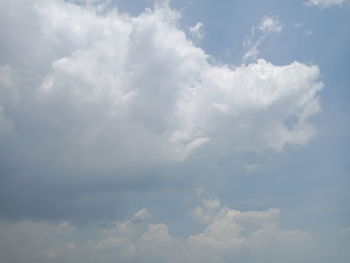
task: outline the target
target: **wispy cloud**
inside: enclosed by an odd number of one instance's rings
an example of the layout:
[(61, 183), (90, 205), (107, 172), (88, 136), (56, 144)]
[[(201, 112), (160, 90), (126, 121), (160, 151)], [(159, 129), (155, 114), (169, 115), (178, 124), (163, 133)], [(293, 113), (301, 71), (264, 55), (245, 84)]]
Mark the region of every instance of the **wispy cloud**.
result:
[(243, 62), (250, 62), (256, 60), (259, 53), (258, 49), (263, 42), (271, 35), (277, 33), (277, 34), (282, 32), (284, 26), (277, 17), (269, 16), (264, 16), (262, 20), (258, 26), (253, 26), (251, 29), (251, 35), (245, 40), (244, 44), (244, 48), (247, 50), (243, 57)]
[(193, 38), (198, 41), (203, 39), (205, 34), (204, 33), (204, 28), (203, 30), (204, 26), (203, 23), (199, 22), (193, 26), (189, 28), (189, 31)]
[(321, 8), (325, 8), (333, 6), (341, 5), (347, 1), (348, 0), (309, 0), (304, 3), (304, 4), (308, 6), (317, 6)]

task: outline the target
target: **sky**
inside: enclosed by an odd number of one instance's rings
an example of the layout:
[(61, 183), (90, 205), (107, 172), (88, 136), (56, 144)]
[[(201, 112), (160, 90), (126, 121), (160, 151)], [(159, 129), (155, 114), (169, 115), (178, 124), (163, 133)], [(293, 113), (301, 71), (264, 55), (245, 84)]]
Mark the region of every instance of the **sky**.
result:
[(153, 263), (162, 262), (215, 263), (293, 263), (328, 262), (347, 263), (350, 256), (350, 108), (349, 104), (350, 0), (236, 0), (210, 1), (206, 0), (0, 0), (0, 261), (4, 263), (84, 262)]

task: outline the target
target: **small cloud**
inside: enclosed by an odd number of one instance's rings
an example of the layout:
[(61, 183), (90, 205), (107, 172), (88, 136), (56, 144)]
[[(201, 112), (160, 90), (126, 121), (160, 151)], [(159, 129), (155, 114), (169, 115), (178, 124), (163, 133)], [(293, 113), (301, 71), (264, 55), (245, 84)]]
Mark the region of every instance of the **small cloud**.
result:
[(195, 207), (191, 212), (193, 219), (194, 219), (199, 222), (205, 224), (212, 222), (216, 216), (221, 207), (221, 202), (217, 199), (213, 199), (207, 198), (201, 200), (201, 205)]
[(301, 28), (305, 25), (303, 23), (295, 22), (294, 24), (293, 22), (293, 27), (296, 28)]
[(303, 33), (307, 36), (309, 36), (313, 35), (313, 31), (309, 30), (308, 30)]
[(61, 223), (56, 226), (57, 230), (61, 231), (60, 232), (69, 234), (73, 232), (75, 230), (74, 225), (73, 227), (70, 223), (66, 222), (63, 222)]
[(348, 0), (309, 0), (303, 3), (307, 6), (317, 6), (321, 8), (325, 8), (333, 6), (340, 5), (347, 1)]
[(244, 43), (244, 46), (247, 50), (243, 57), (243, 62), (247, 62), (251, 60), (256, 60), (259, 53), (258, 49), (263, 42), (271, 35), (273, 34), (277, 34), (281, 33), (284, 27), (285, 26), (281, 23), (277, 17), (265, 15), (257, 27), (259, 35), (256, 34), (256, 28), (254, 25), (251, 29), (251, 33), (250, 37), (247, 38)]
[(203, 25), (204, 27), (203, 23), (199, 22), (197, 24), (189, 28), (189, 31), (192, 37), (196, 40), (201, 40), (203, 39), (205, 34), (204, 35)]
[(196, 195), (200, 197), (201, 196), (203, 195), (205, 191), (204, 188), (196, 188)]
[(253, 172), (258, 170), (259, 166), (256, 164), (246, 164), (245, 167), (244, 167), (247, 172)]
[(144, 208), (142, 209), (133, 215), (132, 219), (135, 221), (146, 221), (150, 219), (151, 219), (152, 216), (146, 208)]
[(202, 200), (204, 201), (202, 202), (205, 207), (209, 209), (217, 209), (221, 207), (220, 201), (217, 199), (204, 199), (206, 200)]
[(278, 20), (278, 18), (270, 16), (264, 16), (264, 17), (259, 26), (259, 30), (264, 33), (268, 35), (272, 34), (273, 33), (278, 33), (282, 32), (283, 27), (284, 27), (282, 23)]
[(302, 32), (305, 36), (309, 36), (313, 35), (313, 31), (311, 30), (309, 30), (305, 29), (305, 28), (303, 23), (295, 22), (294, 24), (293, 22), (293, 27), (298, 30), (302, 31)]

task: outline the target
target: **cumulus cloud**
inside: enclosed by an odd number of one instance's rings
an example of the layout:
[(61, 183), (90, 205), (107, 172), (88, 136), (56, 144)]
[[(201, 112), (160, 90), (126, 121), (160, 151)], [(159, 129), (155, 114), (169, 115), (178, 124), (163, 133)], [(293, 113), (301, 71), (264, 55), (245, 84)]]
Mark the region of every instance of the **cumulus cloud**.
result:
[[(171, 9), (166, 1), (160, 1), (153, 10), (147, 9), (139, 15), (134, 17), (114, 9), (100, 13), (98, 2), (79, 5), (65, 1), (16, 0), (0, 9), (3, 23), (19, 25), (19, 34), (12, 35), (3, 25), (0, 32), (1, 38), (13, 44), (3, 45), (1, 53), (8, 54), (1, 68), (1, 81), (6, 82), (10, 73), (22, 77), (11, 90), (17, 90), (12, 96), (21, 98), (17, 104), (10, 104), (10, 100), (1, 101), (0, 127), (13, 126), (22, 149), (27, 149), (27, 144), (35, 142), (37, 156), (49, 156), (58, 163), (70, 166), (86, 166), (102, 169), (131, 165), (135, 166), (160, 162), (182, 161), (201, 150), (218, 153), (227, 148), (254, 151), (272, 150), (281, 151), (286, 144), (305, 144), (317, 133), (308, 118), (319, 111), (318, 92), (322, 87), (318, 67), (295, 62), (284, 66), (276, 66), (263, 59), (242, 66), (216, 65), (209, 61), (209, 56), (200, 48), (193, 45), (178, 25), (179, 13)], [(275, 18), (265, 17), (258, 28), (264, 36), (280, 32), (284, 26)], [(10, 15), (5, 12), (21, 2), (23, 7)], [(35, 39), (36, 43), (23, 44), (23, 37)], [(202, 27), (198, 23), (192, 31), (199, 33)], [(22, 17), (29, 17), (32, 22), (27, 26)], [(2, 84), (1, 90), (7, 90), (6, 84)], [(39, 130), (46, 136), (37, 136)]]
[(221, 206), (219, 200), (215, 199), (202, 201), (211, 208), (218, 208), (201, 232), (183, 237), (178, 237), (171, 234), (168, 225), (161, 223), (149, 223), (142, 220), (134, 220), (147, 212), (143, 208), (128, 220), (116, 222), (110, 225), (96, 229), (84, 226), (74, 226), (67, 222), (58, 224), (33, 222), (29, 221), (12, 223), (0, 221), (0, 249), (2, 262), (9, 262), (13, 263), (22, 262), (32, 263), (49, 262), (173, 262), (230, 262), (234, 259), (245, 254), (259, 254), (262, 250), (269, 249), (274, 255), (285, 250), (302, 251), (309, 242), (309, 235), (306, 231), (284, 230), (279, 227), (279, 209), (271, 209), (263, 211), (251, 211), (243, 212)]
[(348, 0), (309, 0), (305, 2), (305, 5), (310, 6), (317, 6), (321, 8), (325, 8), (333, 6), (340, 5), (346, 2)]

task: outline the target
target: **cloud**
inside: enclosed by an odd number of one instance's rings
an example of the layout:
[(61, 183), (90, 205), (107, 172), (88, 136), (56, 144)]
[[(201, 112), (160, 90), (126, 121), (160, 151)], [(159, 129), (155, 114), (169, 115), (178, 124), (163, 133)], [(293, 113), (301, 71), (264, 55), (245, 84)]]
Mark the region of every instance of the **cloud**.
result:
[[(171, 9), (166, 1), (158, 3), (154, 9), (147, 9), (139, 15), (134, 17), (114, 9), (101, 12), (95, 4), (78, 5), (64, 1), (23, 1), (23, 7), (11, 15), (4, 14), (1, 21), (18, 25), (19, 33), (12, 35), (2, 25), (0, 38), (11, 44), (2, 47), (1, 53), (8, 54), (2, 72), (11, 72), (20, 78), (13, 90), (17, 90), (20, 99), (16, 106), (8, 101), (2, 102), (1, 127), (8, 127), (12, 122), (22, 152), (17, 153), (22, 160), (31, 156), (48, 156), (58, 164), (68, 167), (86, 167), (109, 170), (118, 167), (150, 165), (156, 163), (184, 161), (201, 150), (214, 155), (228, 148), (245, 151), (283, 150), (286, 144), (296, 145), (306, 143), (317, 133), (308, 118), (319, 111), (318, 92), (322, 88), (318, 67), (295, 62), (284, 66), (276, 66), (262, 59), (247, 65), (234, 66), (213, 64), (202, 49), (193, 45), (178, 25), (179, 13)], [(265, 17), (258, 28), (264, 36), (281, 31), (283, 26), (276, 18)], [(18, 1), (12, 1), (10, 5), (2, 7), (2, 14), (14, 7)], [(36, 40), (36, 44), (23, 45), (23, 38)], [(27, 26), (22, 17), (30, 17), (32, 22)], [(35, 153), (27, 146), (35, 142), (36, 146)], [(291, 119), (294, 125), (285, 124)], [(197, 23), (198, 30), (202, 27)]]
[(148, 210), (144, 208), (145, 209), (142, 209), (135, 214), (134, 213), (133, 219), (137, 221), (143, 221), (151, 219), (151, 215)]
[[(278, 34), (282, 32), (284, 26), (279, 20), (277, 17), (269, 16), (265, 15), (258, 26), (258, 33), (260, 33), (259, 37), (256, 36), (257, 35), (256, 31), (256, 27), (254, 25), (251, 29), (251, 36), (245, 40), (244, 45), (245, 49), (248, 51), (244, 54), (243, 59), (244, 62), (254, 61), (256, 60), (259, 53), (258, 49), (263, 42), (270, 36), (273, 34)], [(256, 41), (255, 39), (257, 37)]]
[(199, 22), (193, 26), (189, 28), (189, 31), (192, 36), (195, 40), (202, 40), (204, 38), (203, 23)]
[(305, 2), (305, 5), (310, 6), (317, 6), (321, 8), (325, 8), (338, 5), (341, 5), (347, 1), (348, 0), (309, 0)]
[(300, 231), (281, 230), (278, 225), (280, 209), (269, 209), (265, 211), (253, 211), (241, 212), (233, 209), (225, 208), (221, 208), (218, 212), (208, 226), (199, 234), (190, 236), (188, 239), (190, 246), (198, 258), (205, 262), (227, 262), (241, 256), (245, 253), (251, 254), (258, 253), (262, 251), (269, 252), (274, 244), (279, 244), (277, 250), (296, 249), (292, 247), (295, 242), (299, 242), (307, 245), (309, 241), (308, 233)]
[(34, 222), (28, 221), (11, 223), (0, 221), (0, 248), (1, 260), (6, 263), (31, 262), (118, 262), (226, 262), (245, 254), (259, 254), (261, 250), (270, 248), (273, 255), (283, 250), (302, 251), (304, 246), (309, 243), (309, 233), (300, 231), (283, 230), (279, 226), (278, 219), (280, 213), (279, 209), (271, 209), (264, 211), (252, 211), (242, 212), (225, 207), (221, 207), (218, 199), (202, 201), (212, 207), (219, 208), (213, 215), (212, 219), (208, 221), (202, 232), (184, 237), (173, 236), (168, 226), (162, 223), (149, 223), (142, 220), (133, 220), (148, 210), (142, 209), (128, 220), (116, 222), (112, 224), (95, 229), (90, 226), (74, 226), (67, 222), (63, 222), (59, 224)]
[(202, 205), (196, 207), (192, 210), (192, 214), (193, 218), (202, 223), (207, 223), (212, 221), (215, 216), (215, 215), (220, 208), (221, 206), (220, 201), (217, 199), (203, 199), (202, 201)]
[(279, 20), (277, 18), (269, 16), (264, 16), (261, 22), (258, 27), (260, 31), (268, 35), (272, 34), (273, 33), (278, 33), (282, 32), (283, 26)]
[[(13, 131), (13, 123), (11, 119), (7, 116), (7, 109), (14, 107), (19, 98), (19, 96), (13, 74), (9, 66), (8, 65), (0, 66), (0, 134), (8, 134)], [(6, 108), (4, 107), (6, 103)]]

